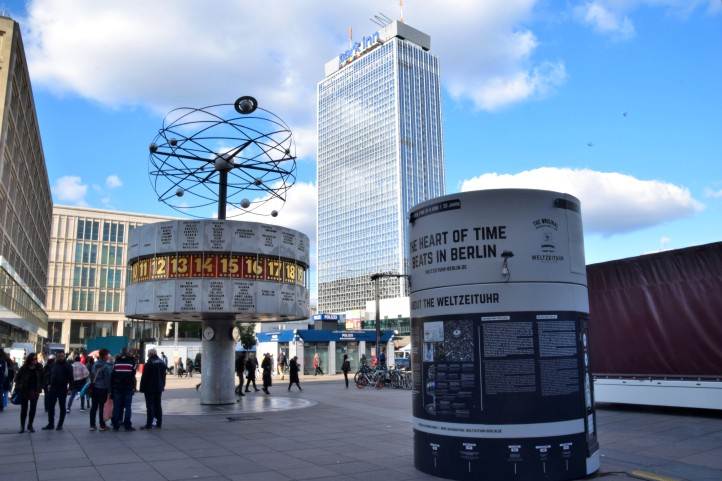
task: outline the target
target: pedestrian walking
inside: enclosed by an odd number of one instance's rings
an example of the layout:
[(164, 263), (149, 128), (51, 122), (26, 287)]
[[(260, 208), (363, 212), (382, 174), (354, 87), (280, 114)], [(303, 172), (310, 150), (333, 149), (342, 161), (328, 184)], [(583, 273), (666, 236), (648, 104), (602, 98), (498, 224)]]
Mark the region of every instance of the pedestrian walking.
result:
[(299, 391), (302, 391), (299, 381), (299, 374), (300, 366), (298, 363), (298, 359), (295, 355), (291, 360), (289, 364), (289, 382), (288, 391), (290, 391), (293, 384), (294, 384), (298, 387)]
[[(73, 381), (70, 390), (70, 397), (67, 406), (67, 413), (71, 412), (73, 402), (85, 385), (89, 376), (89, 372), (79, 355), (72, 364), (73, 376)], [(85, 401), (84, 396), (80, 396), (81, 407), (79, 411), (84, 412), (85, 410)]]
[(187, 377), (193, 377), (194, 364), (193, 361), (189, 358), (187, 358), (186, 363)]
[(48, 413), (50, 409), (50, 396), (49, 392), (50, 380), (50, 373), (51, 369), (54, 364), (56, 359), (56, 355), (50, 354), (43, 368), (43, 380), (44, 402), (44, 408), (46, 413)]
[(278, 368), (278, 373), (281, 374), (281, 379), (284, 380), (285, 378), (285, 373), (288, 367), (288, 361), (286, 355), (284, 351), (279, 352), (278, 363), (277, 370)]
[(159, 429), (162, 427), (162, 414), (161, 397), (165, 387), (166, 375), (165, 365), (162, 360), (158, 357), (155, 349), (148, 350), (148, 359), (144, 367), (140, 382), (140, 391), (144, 393), (147, 413), (146, 424), (140, 429), (151, 429), (153, 426), (153, 421), (155, 418), (155, 427)]
[(30, 433), (34, 433), (33, 422), (35, 417), (38, 399), (43, 387), (43, 370), (41, 365), (37, 361), (36, 353), (29, 353), (26, 358), (15, 379), (15, 395), (19, 396), (21, 404), (20, 421), (21, 427), (19, 433), (25, 432), (27, 419), (27, 429)]
[(99, 350), (98, 360), (93, 363), (90, 380), (91, 380), (91, 387), (89, 390), (91, 397), (90, 420), (90, 430), (93, 431), (97, 430), (96, 419), (97, 415), (100, 431), (106, 431), (107, 429), (103, 413), (105, 404), (108, 399), (110, 391), (113, 366), (109, 361), (109, 351), (104, 348)]
[(343, 360), (341, 368), (344, 376), (346, 390), (349, 386), (348, 374), (351, 369), (350, 362), (348, 358), (348, 354), (344, 354)]
[[(65, 354), (61, 352), (57, 356), (49, 371), (49, 378), (48, 393), (49, 397), (48, 412), (48, 424), (41, 429), (45, 430), (62, 430), (66, 412), (66, 401), (69, 387), (73, 382), (73, 367), (65, 360)], [(59, 418), (57, 426), (55, 424), (55, 404), (57, 403), (59, 407)]]
[(249, 387), (252, 382), (253, 387), (256, 392), (260, 390), (256, 386), (256, 370), (258, 365), (254, 355), (249, 355), (246, 362), (246, 379), (247, 379), (246, 383), (245, 392), (250, 392)]
[(313, 358), (314, 376), (319, 375), (323, 375), (323, 372), (321, 366), (321, 362), (320, 357), (318, 353), (315, 353)]
[(266, 353), (261, 364), (263, 385), (263, 390), (265, 394), (269, 395), (270, 393), (268, 389), (272, 384), (272, 378), (271, 376), (272, 372), (273, 362), (269, 353)]
[(380, 368), (385, 370), (387, 368), (386, 355), (385, 348), (382, 347), (381, 350), (379, 358), (379, 364)]
[(11, 369), (9, 360), (4, 350), (0, 347), (0, 412), (4, 411), (4, 406), (6, 402), (10, 388), (9, 376)]
[(236, 358), (235, 365), (235, 371), (237, 376), (239, 380), (239, 384), (236, 390), (236, 394), (242, 397), (245, 396), (243, 393), (244, 376), (245, 364), (245, 356), (241, 355)]
[(136, 374), (136, 363), (134, 358), (129, 354), (128, 349), (124, 347), (120, 355), (116, 357), (115, 363), (111, 375), (111, 393), (113, 404), (112, 426), (114, 431), (118, 431), (120, 427), (121, 421), (126, 431), (134, 431), (131, 420), (132, 412), (132, 400), (136, 385), (135, 372)]
[(166, 367), (166, 373), (168, 373), (170, 369), (170, 367), (168, 364), (168, 359), (164, 352), (161, 352), (161, 356), (160, 356), (164, 363)]

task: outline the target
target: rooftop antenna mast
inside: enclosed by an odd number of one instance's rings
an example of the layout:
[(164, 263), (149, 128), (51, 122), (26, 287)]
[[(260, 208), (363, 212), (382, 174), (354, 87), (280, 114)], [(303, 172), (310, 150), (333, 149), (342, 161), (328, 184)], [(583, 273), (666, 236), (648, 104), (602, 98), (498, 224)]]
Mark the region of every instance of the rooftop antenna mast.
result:
[(349, 42), (349, 48), (353, 48), (353, 35), (352, 26), (349, 26), (347, 30)]
[(404, 7), (403, 1), (404, 0), (399, 0), (400, 10), (400, 22), (402, 23), (404, 22), (403, 5)]
[(389, 17), (384, 14), (380, 12), (379, 12), (370, 18), (368, 19), (377, 25), (382, 28), (384, 28), (393, 22)]

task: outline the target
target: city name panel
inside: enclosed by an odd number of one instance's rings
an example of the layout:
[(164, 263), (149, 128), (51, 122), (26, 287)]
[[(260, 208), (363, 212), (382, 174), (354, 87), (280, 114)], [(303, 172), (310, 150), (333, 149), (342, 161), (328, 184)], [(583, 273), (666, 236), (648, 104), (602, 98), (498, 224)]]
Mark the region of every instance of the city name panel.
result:
[(570, 195), (538, 190), (506, 189), (462, 193), (433, 199), (411, 209), (409, 234), (412, 340), (414, 448), (416, 468), (430, 474), (459, 480), (522, 481), (578, 479), (599, 470), (599, 459), (587, 338), (588, 302), (580, 205), (578, 200)]

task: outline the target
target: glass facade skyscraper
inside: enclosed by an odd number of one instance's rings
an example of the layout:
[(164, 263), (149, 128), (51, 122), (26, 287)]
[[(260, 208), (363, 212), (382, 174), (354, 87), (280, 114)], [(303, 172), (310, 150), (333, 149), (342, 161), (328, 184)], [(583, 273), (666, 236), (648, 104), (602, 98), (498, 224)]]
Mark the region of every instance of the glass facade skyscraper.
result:
[[(438, 59), (430, 53), (430, 36), (400, 22), (393, 22), (380, 31), (354, 44), (351, 49), (326, 64), (325, 77), (318, 85), (318, 236), (319, 312), (338, 312), (365, 308), (366, 301), (373, 298), (373, 287), (368, 276), (377, 272), (405, 272), (405, 257), (408, 211), (414, 204), (444, 194), (444, 164), (443, 160)], [(401, 279), (384, 279), (381, 285), (381, 298), (405, 296), (405, 281)]]

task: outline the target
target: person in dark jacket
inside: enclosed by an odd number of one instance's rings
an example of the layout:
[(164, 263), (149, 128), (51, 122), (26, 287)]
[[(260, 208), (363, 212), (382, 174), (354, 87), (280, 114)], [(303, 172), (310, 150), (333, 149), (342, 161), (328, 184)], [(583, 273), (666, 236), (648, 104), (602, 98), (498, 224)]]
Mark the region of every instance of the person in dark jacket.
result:
[(269, 353), (266, 353), (261, 363), (262, 374), (263, 386), (263, 390), (265, 394), (269, 395), (270, 393), (268, 389), (272, 384), (272, 380), (271, 376), (273, 364)]
[(297, 356), (294, 356), (289, 363), (289, 381), (288, 392), (295, 383), (298, 388), (300, 392), (303, 389), (300, 387), (299, 378), (300, 365), (298, 364), (298, 360)]
[(350, 362), (347, 354), (344, 354), (343, 360), (341, 368), (344, 376), (346, 390), (349, 386), (348, 374), (351, 369)]
[(113, 401), (113, 409), (112, 424), (114, 432), (119, 430), (122, 417), (122, 422), (126, 431), (134, 431), (131, 421), (131, 408), (133, 395), (136, 389), (136, 363), (135, 358), (129, 354), (127, 348), (123, 348), (121, 354), (117, 356), (115, 362), (111, 375), (111, 394)]
[(246, 376), (247, 380), (245, 390), (245, 392), (249, 392), (249, 387), (252, 382), (255, 392), (260, 391), (256, 386), (256, 370), (258, 365), (255, 356), (249, 355), (246, 362), (246, 369), (247, 373)]
[(153, 419), (155, 419), (157, 429), (162, 427), (162, 414), (161, 397), (165, 387), (166, 375), (166, 367), (164, 362), (159, 358), (155, 349), (148, 350), (148, 359), (144, 367), (140, 383), (140, 391), (144, 393), (145, 397), (147, 417), (145, 426), (140, 429), (151, 429), (153, 426)]
[(235, 365), (235, 371), (237, 376), (239, 380), (239, 384), (236, 390), (236, 394), (242, 397), (245, 396), (243, 392), (244, 377), (245, 363), (245, 355), (241, 355), (236, 358)]
[(43, 387), (43, 368), (37, 361), (36, 353), (29, 353), (26, 358), (15, 379), (15, 392), (20, 396), (21, 402), (21, 410), (20, 417), (21, 427), (19, 433), (24, 433), (26, 426), (27, 419), (27, 429), (30, 433), (34, 432), (33, 424), (38, 400)]
[[(6, 396), (6, 392), (10, 391), (9, 384), (9, 375), (11, 371), (10, 362), (4, 350), (0, 349), (0, 398)], [(0, 412), (4, 411), (3, 399), (0, 399)]]
[(49, 388), (50, 382), (50, 371), (55, 362), (56, 356), (52, 354), (48, 356), (48, 358), (43, 368), (43, 380), (44, 402), (44, 408), (46, 413), (49, 412), (50, 402)]
[[(49, 397), (48, 414), (48, 424), (41, 429), (45, 430), (62, 430), (66, 412), (66, 401), (69, 387), (73, 382), (73, 370), (71, 364), (66, 361), (65, 354), (61, 352), (57, 356), (55, 361), (49, 371), (49, 378), (48, 393)], [(55, 426), (55, 405), (57, 402), (60, 412), (57, 426)]]
[(107, 429), (104, 417), (104, 406), (109, 397), (113, 365), (109, 361), (109, 350), (104, 348), (99, 351), (98, 360), (93, 363), (90, 377), (92, 385), (90, 419), (90, 431), (96, 431), (96, 412), (101, 431), (106, 431)]

